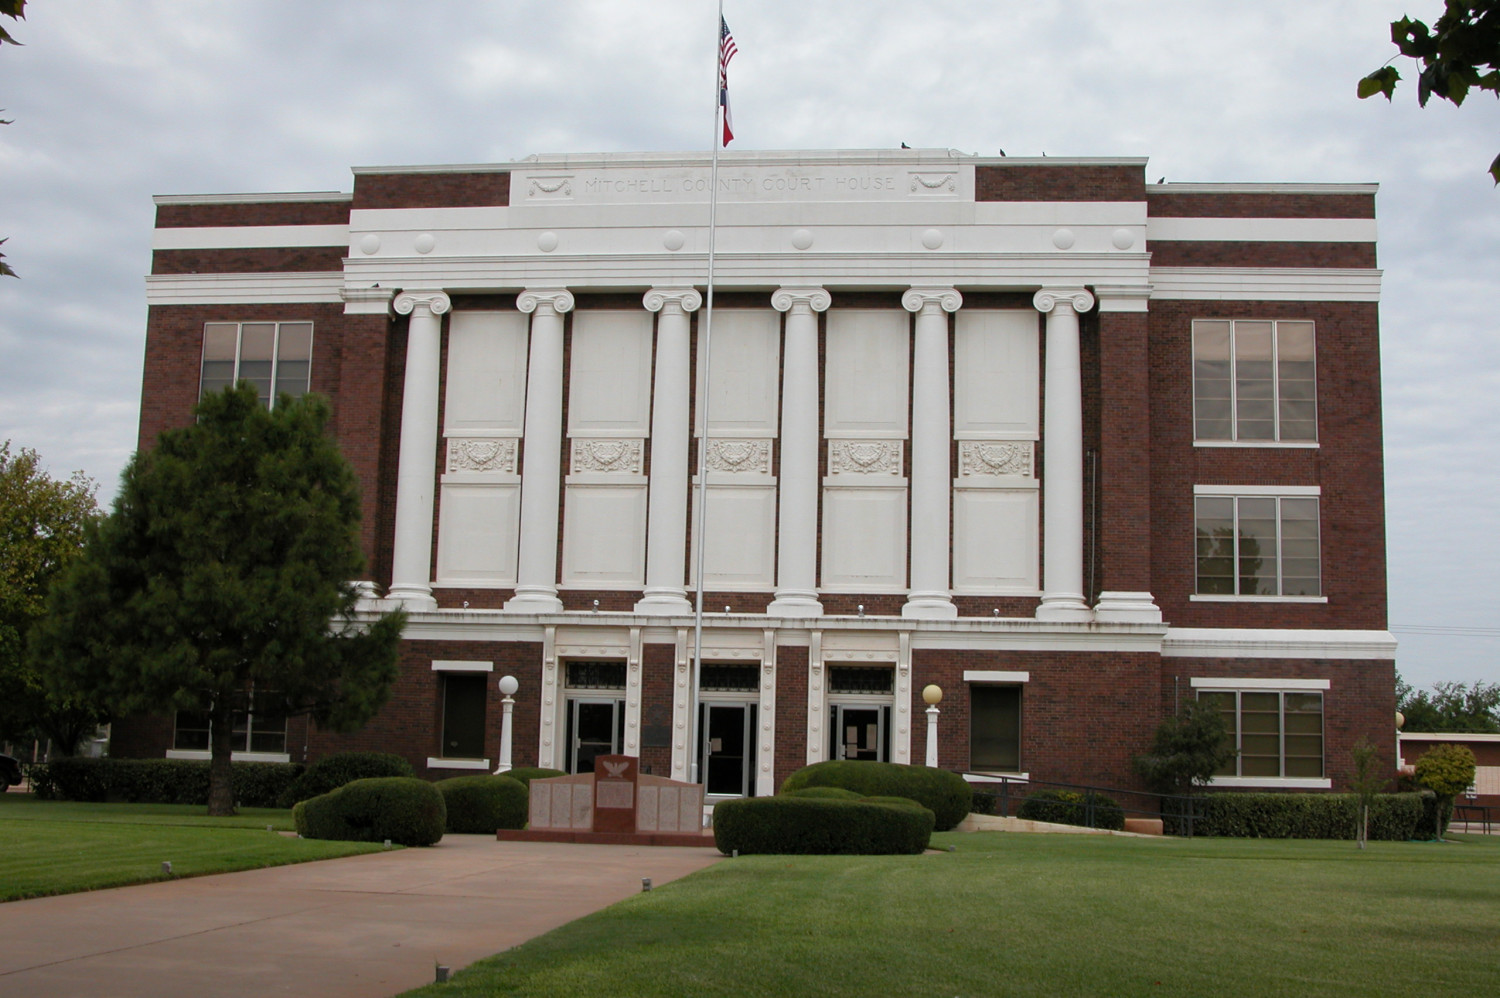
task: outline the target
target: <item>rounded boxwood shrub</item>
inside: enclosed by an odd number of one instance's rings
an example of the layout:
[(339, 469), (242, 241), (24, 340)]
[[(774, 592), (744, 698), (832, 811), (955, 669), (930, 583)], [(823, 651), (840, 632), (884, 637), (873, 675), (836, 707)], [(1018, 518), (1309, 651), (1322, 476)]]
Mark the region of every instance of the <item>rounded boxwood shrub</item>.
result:
[(821, 799), (860, 800), (865, 798), (860, 794), (840, 787), (824, 786), (813, 786), (795, 790), (784, 791), (783, 796), (799, 797)]
[(414, 773), (412, 766), (404, 757), (389, 753), (367, 752), (342, 752), (327, 756), (313, 763), (279, 796), (277, 807), (288, 808), (298, 802), (322, 795), (358, 779), (385, 777), (413, 777)]
[(783, 793), (814, 786), (832, 786), (851, 790), (863, 796), (896, 796), (914, 800), (934, 812), (937, 831), (946, 831), (956, 826), (971, 810), (972, 792), (967, 782), (958, 774), (932, 767), (865, 761), (842, 760), (818, 763), (795, 772), (788, 777), (781, 788)]
[(1117, 830), (1124, 829), (1124, 811), (1112, 798), (1100, 794), (1061, 790), (1042, 789), (1031, 793), (1018, 809), (1017, 816), (1022, 819), (1061, 824)]
[(544, 779), (569, 775), (564, 771), (555, 769), (538, 767), (517, 767), (500, 774), (518, 782), (527, 787), (533, 779)]
[(931, 811), (906, 800), (901, 804), (782, 795), (774, 797), (733, 799), (721, 802), (715, 807), (713, 827), (716, 846), (726, 855), (737, 850), (740, 854), (917, 854), (927, 847), (935, 822)]
[(303, 838), (377, 842), (387, 840), (400, 845), (423, 846), (434, 844), (442, 838), (447, 820), (443, 794), (431, 783), (412, 777), (387, 777), (356, 780), (326, 794), (300, 802), (292, 810), (297, 831)]
[(433, 784), (442, 794), (446, 810), (446, 831), (453, 833), (493, 834), (499, 829), (520, 829), (526, 826), (528, 815), (528, 787), (506, 775), (473, 775), (444, 779)]

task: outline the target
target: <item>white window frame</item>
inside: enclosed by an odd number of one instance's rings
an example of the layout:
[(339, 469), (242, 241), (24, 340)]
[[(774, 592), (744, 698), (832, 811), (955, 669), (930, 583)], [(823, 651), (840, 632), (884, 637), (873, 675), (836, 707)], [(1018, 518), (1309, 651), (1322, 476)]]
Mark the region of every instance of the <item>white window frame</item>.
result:
[[(280, 752), (231, 751), (231, 761), (283, 763), (290, 762), (290, 753), (286, 751)], [(165, 758), (172, 759), (202, 761), (212, 759), (212, 750), (180, 749), (174, 747), (166, 750)], [(254, 695), (253, 687), (246, 714), (245, 743), (247, 747), (251, 744), (254, 730)], [(180, 711), (174, 711), (173, 740), (175, 744)], [(210, 720), (209, 734), (210, 746), (212, 743), (212, 721)], [(286, 732), (284, 727), (283, 739), (285, 743)], [(290, 714), (284, 720), (289, 723)]]
[[(1328, 598), (1322, 591), (1317, 595), (1282, 595), (1282, 520), (1280, 500), (1311, 498), (1319, 501), (1318, 533), (1319, 589), (1324, 590), (1326, 581), (1322, 568), (1321, 487), (1316, 485), (1301, 486), (1218, 485), (1194, 485), (1194, 552), (1192, 568), (1195, 591), (1189, 596), (1190, 602), (1269, 602), (1327, 604)], [(1196, 592), (1198, 581), (1198, 557), (1196, 547), (1198, 515), (1196, 501), (1202, 497), (1235, 499), (1235, 572), (1233, 576), (1237, 590), (1239, 586), (1238, 563), (1238, 549), (1239, 498), (1273, 498), (1277, 500), (1277, 546), (1275, 555), (1277, 594), (1204, 594)]]
[[(1201, 693), (1322, 693), (1322, 716), (1323, 768), (1327, 774), (1328, 756), (1327, 694), (1332, 684), (1328, 679), (1283, 679), (1192, 677), (1189, 682), (1196, 698)], [(1214, 776), (1209, 782), (1210, 786), (1228, 788), (1332, 789), (1332, 778), (1295, 777), (1237, 776)], [(1285, 728), (1284, 707), (1279, 729), (1281, 742), (1279, 753), (1280, 767), (1285, 770)], [(1235, 770), (1239, 769), (1238, 741), (1244, 726), (1237, 717)]]
[[(430, 669), (436, 673), (470, 674), (479, 673), (492, 673), (494, 669), (493, 661), (469, 660), (432, 660)], [(490, 759), (452, 758), (429, 756), (426, 761), (427, 769), (489, 771)], [(440, 744), (444, 734), (441, 725), (446, 723), (446, 716), (440, 713), (440, 729), (438, 733)], [(439, 690), (446, 692), (446, 686), (440, 675), (439, 680)], [(486, 721), (488, 724), (488, 711)]]
[(280, 337), (283, 325), (305, 325), (309, 327), (309, 348), (307, 385), (303, 394), (311, 392), (312, 352), (316, 336), (315, 323), (309, 319), (299, 320), (249, 320), (243, 321), (215, 320), (204, 323), (204, 331), (200, 348), (200, 382), (198, 400), (203, 399), (203, 368), (208, 341), (207, 330), (209, 326), (235, 325), (235, 341), (234, 374), (229, 384), (235, 385), (239, 384), (242, 361), (243, 329), (245, 324), (274, 326), (271, 357), (271, 390), (268, 408), (274, 409), (279, 392)]
[[(1261, 319), (1253, 318), (1227, 319), (1204, 317), (1193, 320), (1190, 332), (1190, 371), (1192, 379), (1192, 416), (1194, 447), (1316, 449), (1320, 447), (1317, 382), (1317, 323), (1310, 319)], [(1269, 440), (1239, 440), (1238, 399), (1235, 352), (1235, 326), (1241, 322), (1269, 322), (1272, 327), (1272, 374), (1273, 392), (1272, 401), (1274, 438)], [(1281, 321), (1313, 324), (1314, 406), (1314, 440), (1281, 440), (1279, 357), (1279, 341), (1276, 329)], [(1197, 422), (1198, 395), (1196, 326), (1198, 322), (1228, 322), (1230, 329), (1229, 358), (1230, 367), (1229, 384), (1230, 438), (1199, 438)]]

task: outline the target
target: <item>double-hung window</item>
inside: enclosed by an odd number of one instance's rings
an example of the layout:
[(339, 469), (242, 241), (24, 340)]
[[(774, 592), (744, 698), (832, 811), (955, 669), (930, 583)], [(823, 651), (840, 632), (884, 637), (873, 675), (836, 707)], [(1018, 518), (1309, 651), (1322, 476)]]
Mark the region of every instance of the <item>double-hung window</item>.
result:
[(1321, 599), (1319, 500), (1317, 487), (1196, 486), (1195, 491), (1196, 590), (1198, 597)]
[(309, 390), (312, 326), (310, 322), (213, 322), (205, 324), (200, 386), (200, 398), (244, 380), (254, 384), (262, 404), (270, 408), (279, 395), (302, 396)]
[(1314, 323), (1308, 321), (1220, 320), (1195, 320), (1192, 325), (1195, 440), (1201, 443), (1308, 444), (1317, 442), (1317, 415)]
[(1228, 735), (1236, 755), (1215, 774), (1214, 783), (1220, 785), (1291, 785), (1315, 788), (1327, 785), (1324, 758), (1324, 691), (1329, 683), (1321, 680), (1252, 680), (1226, 681), (1193, 678), (1199, 699), (1214, 704), (1225, 719)]
[[(231, 748), (234, 755), (281, 756), (287, 754), (287, 706), (284, 698), (276, 694), (256, 691), (249, 696), (236, 697), (232, 718)], [(173, 750), (168, 756), (192, 758), (206, 757), (211, 748), (210, 712), (206, 703), (201, 710), (177, 710), (175, 719)]]

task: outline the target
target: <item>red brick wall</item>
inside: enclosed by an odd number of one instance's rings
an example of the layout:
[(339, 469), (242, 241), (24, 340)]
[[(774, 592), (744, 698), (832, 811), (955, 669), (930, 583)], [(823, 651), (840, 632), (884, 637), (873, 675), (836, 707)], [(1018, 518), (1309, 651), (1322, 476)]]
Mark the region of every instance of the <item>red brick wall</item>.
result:
[(1271, 242), (1150, 240), (1147, 245), (1152, 265), (1158, 267), (1195, 267), (1372, 268), (1376, 266), (1376, 244), (1352, 242)]
[(1358, 218), (1371, 219), (1375, 217), (1375, 199), (1373, 194), (1296, 194), (1276, 192), (1252, 193), (1191, 193), (1175, 192), (1171, 188), (1148, 185), (1145, 189), (1149, 217), (1259, 217), (1282, 218)]
[(207, 273), (318, 272), (342, 271), (348, 246), (247, 249), (238, 248), (216, 249), (154, 250), (152, 261), (152, 274), (157, 275), (173, 275)]
[(1058, 165), (1018, 164), (1014, 166), (996, 164), (975, 166), (975, 201), (1142, 201), (1145, 196), (1144, 166), (1135, 165)]
[[(1150, 343), (1152, 591), (1167, 620), (1179, 627), (1386, 628), (1386, 580), (1381, 409), (1377, 306), (1373, 303), (1301, 302), (1162, 302), (1154, 303), (1149, 316)], [(1195, 447), (1193, 443), (1191, 345), (1191, 321), (1195, 319), (1307, 319), (1315, 322), (1320, 446), (1316, 449)], [(1321, 485), (1320, 505), (1324, 604), (1190, 601), (1196, 582), (1193, 485)]]
[(1098, 554), (1098, 588), (1102, 591), (1146, 591), (1150, 590), (1151, 486), (1149, 363), (1146, 313), (1099, 312), (1099, 353), (1098, 376), (1100, 398), (1099, 429), (1097, 550)]
[(809, 649), (804, 646), (779, 646), (776, 652), (776, 684), (774, 774), (775, 785), (778, 789), (786, 778), (806, 765), (808, 674)]
[(1163, 658), (1161, 664), (1162, 716), (1173, 710), (1173, 694), (1186, 701), (1196, 695), (1189, 683), (1192, 677), (1213, 678), (1328, 679), (1331, 686), (1324, 694), (1324, 748), (1325, 770), (1336, 791), (1347, 791), (1352, 772), (1351, 748), (1362, 739), (1368, 739), (1379, 751), (1379, 769), (1395, 775), (1395, 727), (1394, 663), (1389, 660), (1316, 660)]
[(506, 171), (487, 172), (373, 173), (357, 173), (355, 179), (352, 206), (354, 210), (392, 208), (508, 206), (510, 190), (510, 174)]
[[(642, 651), (642, 685), (641, 728), (643, 740), (646, 727), (665, 726), (674, 738), (676, 734), (673, 724), (673, 698), (675, 679), (675, 646), (671, 644), (644, 644)], [(640, 755), (643, 768), (649, 766), (651, 774), (671, 777), (671, 747), (646, 747), (643, 742)]]
[(348, 223), (351, 195), (337, 195), (326, 201), (305, 201), (199, 204), (169, 204), (156, 206), (156, 228), (317, 225), (342, 225)]

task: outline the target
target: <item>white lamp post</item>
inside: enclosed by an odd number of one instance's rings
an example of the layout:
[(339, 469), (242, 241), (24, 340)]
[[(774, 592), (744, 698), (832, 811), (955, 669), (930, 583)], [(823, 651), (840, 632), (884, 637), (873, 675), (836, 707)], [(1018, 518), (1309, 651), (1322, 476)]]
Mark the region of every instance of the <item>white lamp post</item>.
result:
[(518, 689), (519, 685), (514, 676), (506, 675), (499, 680), (498, 686), (502, 696), (503, 713), (499, 762), (495, 774), (502, 774), (512, 769), (512, 730), (514, 702), (513, 695)]
[(942, 700), (943, 692), (940, 687), (935, 684), (930, 684), (923, 689), (922, 694), (924, 700), (928, 705), (926, 710), (927, 720), (926, 765), (930, 767), (938, 767), (937, 729), (937, 721), (940, 711), (936, 705)]

